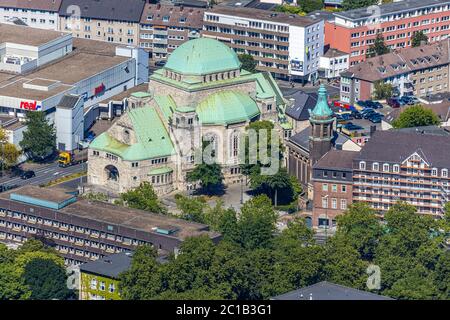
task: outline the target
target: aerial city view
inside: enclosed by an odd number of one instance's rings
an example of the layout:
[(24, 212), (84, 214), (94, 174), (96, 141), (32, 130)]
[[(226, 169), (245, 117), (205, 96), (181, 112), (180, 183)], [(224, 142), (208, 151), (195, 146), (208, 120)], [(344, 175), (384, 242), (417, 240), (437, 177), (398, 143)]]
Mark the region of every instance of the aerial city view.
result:
[[(0, 300), (184, 300), (169, 313), (180, 316), (247, 315), (262, 317), (277, 313), (285, 300), (450, 300), (450, 0), (0, 0)], [(222, 300), (222, 308), (213, 308), (204, 300)], [(191, 307), (191, 300), (205, 301), (202, 307)]]

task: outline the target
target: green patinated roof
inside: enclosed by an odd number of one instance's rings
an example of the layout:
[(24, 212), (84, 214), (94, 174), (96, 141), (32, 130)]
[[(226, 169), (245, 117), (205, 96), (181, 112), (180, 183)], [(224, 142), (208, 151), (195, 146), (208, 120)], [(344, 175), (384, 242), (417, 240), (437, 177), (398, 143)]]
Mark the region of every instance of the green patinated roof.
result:
[(90, 148), (107, 152), (117, 155), (126, 161), (135, 161), (148, 159), (152, 158), (173, 155), (175, 151), (169, 136), (155, 109), (147, 106), (129, 110), (127, 113), (131, 121), (138, 140), (137, 144), (128, 145), (121, 142), (110, 136), (108, 132), (104, 132), (99, 136), (90, 144)]
[(240, 69), (241, 64), (238, 57), (234, 51), (226, 45), (219, 41), (207, 38), (199, 38), (185, 42), (174, 51), (173, 51), (163, 69), (169, 69), (178, 73), (193, 75), (201, 75), (226, 71), (231, 70)]
[(150, 170), (149, 175), (155, 175), (169, 173), (173, 171), (173, 169), (169, 167), (161, 167), (159, 168), (158, 168)]
[(135, 92), (130, 95), (137, 98), (141, 98), (150, 97), (151, 95), (151, 94), (147, 92)]
[(195, 110), (195, 106), (184, 106), (180, 107), (177, 107), (176, 111), (183, 113), (192, 112), (196, 111)]
[(202, 124), (208, 124), (227, 125), (247, 121), (252, 119), (261, 113), (255, 101), (246, 94), (237, 91), (233, 91), (221, 91), (208, 96), (207, 98), (200, 102), (196, 109), (199, 119)]
[(324, 85), (321, 85), (318, 92), (318, 97), (316, 105), (312, 111), (310, 109), (310, 113), (312, 117), (319, 117), (323, 118), (332, 116), (333, 112), (330, 108), (328, 104), (327, 97), (327, 91)]
[(154, 98), (159, 107), (163, 114), (166, 121), (170, 118), (177, 107), (175, 102), (171, 96), (167, 95), (158, 95), (154, 97)]

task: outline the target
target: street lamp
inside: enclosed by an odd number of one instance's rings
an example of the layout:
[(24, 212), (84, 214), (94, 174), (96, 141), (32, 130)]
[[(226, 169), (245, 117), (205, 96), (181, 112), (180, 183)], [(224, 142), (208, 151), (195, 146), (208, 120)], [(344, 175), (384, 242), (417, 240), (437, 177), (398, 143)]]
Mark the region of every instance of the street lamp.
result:
[(243, 204), (243, 178), (241, 175), (240, 182), (240, 191), (241, 189), (240, 198), (240, 204)]

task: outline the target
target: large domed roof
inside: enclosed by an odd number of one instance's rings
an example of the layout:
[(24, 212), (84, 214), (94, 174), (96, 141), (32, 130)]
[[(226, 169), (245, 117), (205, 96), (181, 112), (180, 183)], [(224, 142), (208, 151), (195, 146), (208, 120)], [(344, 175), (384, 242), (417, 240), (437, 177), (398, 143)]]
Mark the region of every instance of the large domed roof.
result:
[(177, 48), (170, 56), (165, 66), (166, 69), (169, 69), (177, 73), (191, 75), (202, 75), (239, 69), (241, 65), (238, 57), (234, 51), (220, 41), (208, 38), (199, 38), (186, 42)]
[(196, 112), (202, 124), (227, 125), (247, 121), (249, 121), (260, 114), (259, 108), (254, 100), (242, 92), (228, 90), (226, 91), (220, 91), (210, 95), (201, 102), (199, 104), (196, 109)]

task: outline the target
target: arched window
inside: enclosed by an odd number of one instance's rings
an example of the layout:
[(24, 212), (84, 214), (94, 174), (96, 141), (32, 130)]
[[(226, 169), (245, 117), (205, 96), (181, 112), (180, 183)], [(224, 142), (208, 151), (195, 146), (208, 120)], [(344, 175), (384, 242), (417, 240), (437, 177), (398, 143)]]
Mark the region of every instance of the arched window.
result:
[(375, 162), (375, 163), (372, 164), (372, 170), (375, 171), (379, 171), (379, 164)]
[(362, 160), (359, 164), (359, 169), (361, 170), (365, 170), (366, 168), (366, 163), (363, 161)]

